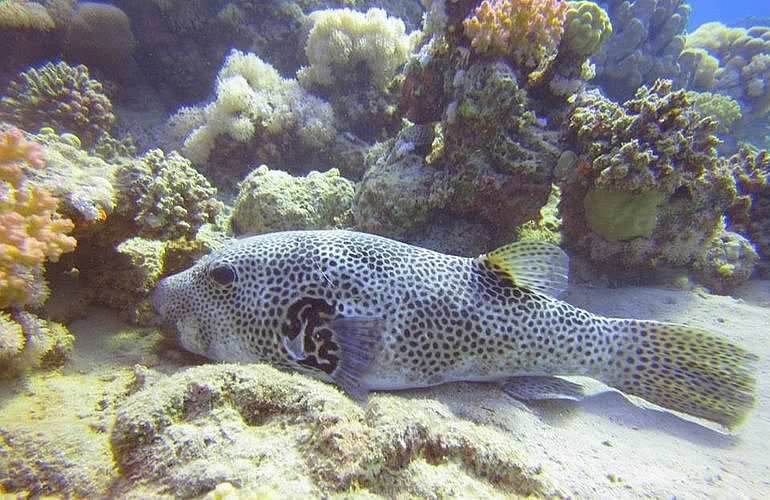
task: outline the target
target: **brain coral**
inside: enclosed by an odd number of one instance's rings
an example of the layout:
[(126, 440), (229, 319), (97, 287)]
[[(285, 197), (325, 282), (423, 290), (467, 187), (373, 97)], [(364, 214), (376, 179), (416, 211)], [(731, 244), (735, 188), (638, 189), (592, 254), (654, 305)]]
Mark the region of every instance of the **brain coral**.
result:
[(18, 75), (9, 85), (0, 101), (0, 117), (27, 130), (36, 131), (43, 127), (50, 127), (60, 132), (70, 132), (76, 134), (85, 146), (90, 146), (103, 134), (108, 133), (115, 121), (110, 101), (104, 93), (101, 83), (90, 78), (88, 69), (82, 65), (73, 67), (64, 62), (46, 64), (40, 67), (30, 69)]
[(723, 161), (717, 156), (716, 121), (697, 112), (685, 91), (672, 91), (671, 81), (658, 81), (651, 87), (642, 87), (633, 99), (621, 106), (594, 92), (587, 92), (578, 96), (577, 103), (569, 118), (566, 140), (577, 154), (563, 153), (557, 172), (562, 192), (561, 208), (566, 242), (594, 260), (638, 269), (665, 262), (680, 265), (688, 265), (706, 241), (712, 238), (718, 229), (724, 210), (732, 204), (736, 193), (734, 180)]

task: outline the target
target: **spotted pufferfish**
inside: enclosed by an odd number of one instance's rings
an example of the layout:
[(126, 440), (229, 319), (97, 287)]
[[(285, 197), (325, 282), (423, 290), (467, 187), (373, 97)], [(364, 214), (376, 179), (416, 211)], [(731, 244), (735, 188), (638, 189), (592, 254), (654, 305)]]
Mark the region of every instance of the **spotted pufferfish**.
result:
[(304, 372), (337, 385), (354, 398), (365, 399), (369, 391), (425, 387), (456, 381), (497, 381), (505, 392), (520, 399), (580, 398), (580, 386), (557, 376), (587, 376), (660, 406), (716, 422), (730, 429), (741, 423), (753, 405), (755, 383), (750, 366), (757, 357), (729, 341), (700, 328), (647, 320), (606, 318), (578, 308), (556, 298), (567, 286), (568, 257), (560, 248), (546, 243), (526, 241), (508, 245), (476, 258), (452, 256), (365, 233), (333, 230), (279, 232), (240, 239), (205, 257), (188, 270), (161, 280), (150, 301), (163, 319), (175, 327), (182, 348), (217, 361), (263, 363)]

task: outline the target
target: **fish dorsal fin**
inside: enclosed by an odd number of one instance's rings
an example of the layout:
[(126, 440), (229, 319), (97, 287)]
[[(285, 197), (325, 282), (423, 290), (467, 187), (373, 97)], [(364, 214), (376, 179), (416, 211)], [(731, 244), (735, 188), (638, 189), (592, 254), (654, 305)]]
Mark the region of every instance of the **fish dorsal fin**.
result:
[(559, 247), (546, 242), (532, 241), (520, 241), (499, 248), (489, 253), (478, 257), (482, 262), (504, 273), (516, 286), (523, 287), (542, 294), (557, 297), (566, 290), (568, 283), (568, 275), (569, 259), (566, 253)]

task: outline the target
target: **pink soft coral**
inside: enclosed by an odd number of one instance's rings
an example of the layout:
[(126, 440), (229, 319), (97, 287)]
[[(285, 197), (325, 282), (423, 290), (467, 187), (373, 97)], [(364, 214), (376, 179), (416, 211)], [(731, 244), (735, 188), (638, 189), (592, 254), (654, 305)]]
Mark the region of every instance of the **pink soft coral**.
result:
[(552, 0), (484, 0), (464, 22), (465, 35), (470, 39), (472, 47), (479, 53), (508, 56), (516, 63), (530, 68), (538, 66), (548, 54), (556, 50), (561, 39), (568, 5), (566, 1)]
[(34, 281), (40, 278), (45, 260), (57, 261), (63, 253), (73, 251), (77, 240), (67, 235), (74, 227), (69, 219), (61, 218), (57, 212), (58, 200), (47, 191), (26, 179), (24, 175), (25, 169), (31, 167), (42, 168), (44, 164), (40, 145), (26, 141), (18, 128), (0, 132), (0, 308), (12, 306), (23, 306), (33, 299), (33, 292), (41, 286)]

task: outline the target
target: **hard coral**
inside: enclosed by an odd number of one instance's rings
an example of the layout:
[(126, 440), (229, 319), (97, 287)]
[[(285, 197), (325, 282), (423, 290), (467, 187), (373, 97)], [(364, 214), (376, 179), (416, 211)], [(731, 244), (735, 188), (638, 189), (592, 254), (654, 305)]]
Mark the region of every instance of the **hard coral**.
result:
[(24, 164), (40, 167), (40, 149), (23, 140), (18, 129), (0, 133), (0, 173), (4, 174), (0, 179), (0, 308), (12, 306), (22, 306), (31, 302), (39, 304), (45, 300), (44, 288), (41, 284), (43, 266), (46, 260), (57, 261), (62, 253), (73, 251), (77, 242), (66, 234), (74, 228), (72, 222), (59, 216), (56, 211), (58, 200), (47, 191), (24, 178)]
[(156, 149), (148, 152), (138, 160), (122, 165), (117, 172), (117, 182), (119, 193), (118, 212), (132, 219), (139, 228), (139, 236), (167, 240), (183, 237), (193, 238), (196, 232), (203, 224), (214, 222), (224, 206), (216, 198), (217, 190), (198, 172), (192, 167), (191, 162), (175, 152), (165, 155), (162, 150)]
[(536, 67), (551, 53), (556, 50), (562, 37), (568, 2), (555, 0), (484, 0), (473, 13), (463, 23), (466, 36), (471, 42), (471, 46), (479, 53), (487, 53), (495, 55), (510, 56), (515, 63), (527, 67)]
[(685, 32), (691, 7), (683, 0), (602, 0), (601, 3), (606, 5), (614, 31), (591, 60), (596, 64), (596, 82), (613, 99), (620, 100), (632, 98), (636, 90), (642, 85), (652, 85), (656, 79), (677, 79), (681, 70), (678, 59), (685, 45)]
[(51, 127), (62, 132), (70, 132), (76, 134), (85, 146), (90, 146), (103, 134), (109, 131), (115, 121), (110, 100), (104, 95), (101, 83), (90, 78), (88, 67), (81, 65), (73, 67), (64, 62), (49, 63), (37, 68), (32, 68), (20, 74), (9, 85), (0, 101), (0, 117), (27, 130), (36, 131), (43, 127)]
[[(571, 160), (563, 154), (557, 171), (562, 191), (561, 209), (564, 220), (565, 241), (594, 260), (638, 270), (660, 263), (688, 266), (706, 242), (718, 231), (722, 215), (735, 199), (735, 182), (714, 148), (719, 142), (714, 134), (719, 126), (713, 118), (700, 115), (684, 90), (672, 91), (671, 81), (659, 81), (650, 88), (644, 87), (637, 92), (636, 97), (621, 106), (593, 92), (581, 94), (569, 118), (567, 140), (578, 155)], [(628, 218), (619, 225), (618, 217)]]

